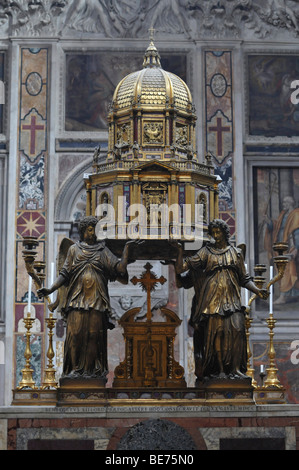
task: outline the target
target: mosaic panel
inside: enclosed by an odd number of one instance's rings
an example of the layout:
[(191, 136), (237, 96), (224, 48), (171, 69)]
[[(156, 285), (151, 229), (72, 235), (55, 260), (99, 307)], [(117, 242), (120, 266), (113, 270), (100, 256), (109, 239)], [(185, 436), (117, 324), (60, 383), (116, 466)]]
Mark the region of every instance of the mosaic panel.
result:
[[(44, 176), (47, 163), (47, 151), (48, 141), (47, 132), (48, 104), (49, 50), (45, 48), (21, 48), (20, 53), (19, 119), (18, 140), (19, 157), (17, 181), (16, 244), (15, 308), (15, 354), (16, 386), (22, 377), (21, 371), (24, 364), (24, 335), (25, 329), (22, 319), (28, 310), (29, 277), (26, 271), (22, 253), (23, 247), (22, 242), (23, 236), (36, 236), (40, 242), (37, 252), (36, 260), (45, 260), (46, 215), (46, 198), (47, 190)], [(31, 316), (36, 317), (32, 330), (32, 355), (31, 363), (34, 368), (37, 384), (41, 384), (41, 355), (43, 350), (44, 332), (44, 303), (37, 297), (34, 285), (32, 282), (31, 305)]]
[(233, 186), (234, 172), (233, 164), (234, 142), (233, 103), (232, 64), (232, 51), (219, 51), (205, 51), (204, 63), (205, 67), (205, 150), (212, 155), (215, 173), (221, 177), (222, 181), (219, 185), (219, 207), (220, 217), (229, 223), (232, 239), (235, 237), (235, 230), (236, 224), (234, 210), (235, 206), (234, 199), (234, 190)]

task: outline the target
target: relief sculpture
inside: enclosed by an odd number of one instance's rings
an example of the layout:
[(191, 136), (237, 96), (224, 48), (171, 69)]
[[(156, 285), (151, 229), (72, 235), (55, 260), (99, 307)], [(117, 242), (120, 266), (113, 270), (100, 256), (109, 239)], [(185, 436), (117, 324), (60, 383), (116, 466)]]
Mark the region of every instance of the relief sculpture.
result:
[(33, 0), (29, 2), (22, 0), (17, 0), (10, 2), (1, 0), (0, 29), (12, 35), (25, 34), (32, 36), (39, 36), (45, 33), (64, 35), (71, 35), (77, 32), (84, 33), (98, 33), (107, 37), (147, 37), (149, 27), (155, 27), (162, 34), (181, 34), (190, 39), (194, 39), (198, 37), (218, 37), (224, 35), (230, 37), (240, 37), (245, 34), (246, 30), (261, 38), (273, 34), (279, 29), (289, 35), (297, 36), (299, 28), (299, 8), (290, 0), (232, 0), (228, 2), (221, 0), (157, 0), (150, 2), (143, 0), (133, 0), (129, 2), (122, 0), (79, 0), (75, 2), (64, 0), (55, 1), (45, 0)]
[(146, 123), (144, 127), (144, 142), (149, 144), (158, 143), (162, 143), (163, 141), (163, 124), (161, 123)]

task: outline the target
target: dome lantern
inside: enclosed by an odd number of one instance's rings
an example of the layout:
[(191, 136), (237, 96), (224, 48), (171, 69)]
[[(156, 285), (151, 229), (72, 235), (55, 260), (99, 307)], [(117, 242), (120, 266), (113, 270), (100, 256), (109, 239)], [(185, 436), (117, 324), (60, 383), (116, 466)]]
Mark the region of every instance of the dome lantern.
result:
[(143, 65), (143, 68), (150, 67), (159, 67), (161, 68), (160, 56), (153, 41), (153, 37), (151, 37), (151, 41), (150, 44), (145, 53)]

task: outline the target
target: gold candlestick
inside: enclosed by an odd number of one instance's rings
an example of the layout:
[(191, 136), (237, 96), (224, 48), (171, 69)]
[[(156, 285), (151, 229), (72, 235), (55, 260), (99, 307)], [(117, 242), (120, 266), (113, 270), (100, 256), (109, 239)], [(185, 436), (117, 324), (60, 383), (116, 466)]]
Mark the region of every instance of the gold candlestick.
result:
[(58, 388), (58, 383), (55, 377), (56, 371), (53, 365), (53, 359), (55, 355), (53, 348), (53, 330), (57, 319), (53, 317), (51, 313), (48, 319), (47, 317), (45, 321), (46, 321), (48, 329), (49, 345), (47, 353), (48, 363), (47, 367), (45, 370), (45, 375), (44, 380), (42, 384), (42, 389), (51, 388)]
[[(32, 278), (37, 290), (42, 288), (45, 277), (45, 271), (46, 263), (42, 261), (35, 261), (37, 252), (33, 250), (40, 244), (35, 237), (24, 237), (23, 244), (24, 248), (23, 255), (27, 272)], [(49, 342), (47, 354), (48, 362), (45, 372), (44, 380), (42, 384), (42, 389), (53, 387), (57, 388), (58, 384), (55, 379), (56, 372), (53, 365), (54, 352), (53, 347), (53, 330), (55, 326), (56, 319), (53, 318), (52, 312), (54, 309), (54, 304), (52, 304), (50, 299), (47, 295), (46, 300), (51, 313), (49, 318), (45, 319), (48, 329), (48, 334)]]
[[(45, 319), (48, 329), (48, 348), (47, 353), (48, 363), (46, 368), (44, 372), (44, 378), (41, 389), (51, 388), (58, 388), (58, 383), (55, 377), (56, 371), (53, 364), (53, 359), (55, 355), (53, 347), (53, 330), (55, 326), (56, 318), (53, 318), (53, 314), (51, 312), (49, 318)], [(41, 287), (42, 287), (46, 276), (45, 271), (46, 264), (42, 261), (37, 261), (34, 263), (34, 267), (37, 272), (38, 276), (40, 280)], [(46, 299), (50, 304), (51, 300), (47, 297)]]
[(23, 320), (25, 324), (26, 332), (26, 345), (24, 355), (26, 361), (25, 366), (22, 370), (22, 379), (19, 383), (17, 390), (20, 390), (27, 387), (33, 389), (38, 389), (33, 378), (33, 370), (31, 367), (30, 361), (32, 354), (30, 344), (31, 335), (30, 331), (35, 320), (30, 317), (30, 311), (27, 315)]
[[(274, 387), (279, 389), (283, 388), (277, 376), (278, 370), (275, 363), (276, 354), (274, 346), (274, 330), (276, 321), (271, 311), (267, 320), (266, 320), (269, 330), (269, 351), (268, 355), (269, 359), (269, 366), (266, 370), (267, 374), (266, 380), (264, 382), (264, 388)], [(273, 250), (278, 252), (278, 256), (274, 257), (273, 259), (277, 269), (277, 273), (275, 277), (268, 283), (267, 287), (268, 291), (270, 287), (280, 280), (281, 280), (284, 274), (286, 266), (288, 262), (288, 257), (282, 254), (288, 250), (288, 244), (284, 243), (275, 243), (273, 246)]]

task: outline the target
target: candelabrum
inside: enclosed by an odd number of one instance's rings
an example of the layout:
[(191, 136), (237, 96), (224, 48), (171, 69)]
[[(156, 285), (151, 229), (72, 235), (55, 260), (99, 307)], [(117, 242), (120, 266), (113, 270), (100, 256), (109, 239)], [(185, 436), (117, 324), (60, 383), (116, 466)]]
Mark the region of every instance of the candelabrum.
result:
[[(269, 359), (269, 366), (266, 370), (267, 374), (264, 384), (264, 388), (275, 388), (282, 389), (283, 387), (278, 379), (277, 374), (278, 369), (276, 368), (275, 361), (276, 355), (274, 345), (274, 331), (276, 320), (274, 319), (272, 309), (270, 309), (269, 316), (266, 321), (269, 329), (269, 351), (268, 355)], [(277, 282), (281, 280), (285, 272), (286, 267), (288, 262), (288, 257), (283, 254), (288, 250), (288, 243), (275, 243), (273, 246), (273, 250), (279, 254), (273, 258), (277, 271), (276, 276), (268, 283), (267, 288), (268, 290)]]
[[(37, 253), (35, 250), (40, 242), (34, 237), (24, 237), (23, 244), (24, 248), (23, 255), (27, 272), (33, 281), (37, 290), (42, 288), (45, 277), (45, 270), (46, 264), (42, 261), (35, 261)], [(54, 352), (53, 347), (53, 330), (55, 326), (56, 318), (53, 318), (53, 305), (49, 297), (47, 295), (46, 299), (50, 313), (49, 318), (45, 319), (48, 329), (48, 350), (47, 352), (48, 364), (45, 370), (45, 375), (44, 380), (42, 383), (42, 389), (51, 388), (51, 387), (56, 388), (58, 384), (55, 378), (55, 374), (56, 372), (53, 365)], [(30, 328), (28, 332), (29, 337), (28, 342), (28, 347), (30, 350)], [(26, 318), (24, 322), (32, 320), (31, 327), (34, 319)], [(30, 317), (30, 312), (28, 312), (28, 317)], [(27, 351), (27, 356), (29, 356), (29, 352)]]
[[(274, 330), (276, 322), (273, 316), (272, 308), (270, 308), (269, 316), (266, 321), (269, 329), (269, 351), (268, 355), (269, 359), (269, 366), (266, 370), (266, 379), (263, 383), (263, 388), (274, 388), (281, 389), (283, 388), (279, 381), (277, 374), (278, 370), (275, 365), (275, 361), (276, 355), (274, 347)], [(288, 257), (283, 254), (288, 250), (288, 244), (280, 242), (273, 245), (273, 250), (279, 254), (273, 258), (274, 263), (277, 270), (277, 274), (269, 282), (265, 288), (269, 291), (273, 285), (281, 280), (285, 272), (286, 266), (288, 262)], [(258, 387), (254, 378), (254, 370), (251, 366), (251, 360), (252, 354), (250, 349), (249, 338), (252, 320), (250, 317), (250, 313), (252, 302), (257, 298), (257, 294), (251, 295), (251, 297), (246, 308), (246, 326), (247, 346), (248, 362), (247, 364), (248, 368), (247, 373), (252, 379), (252, 383), (254, 387)], [(258, 288), (262, 288), (266, 279), (262, 276), (266, 270), (266, 265), (256, 265), (254, 269), (255, 273), (254, 281)]]

